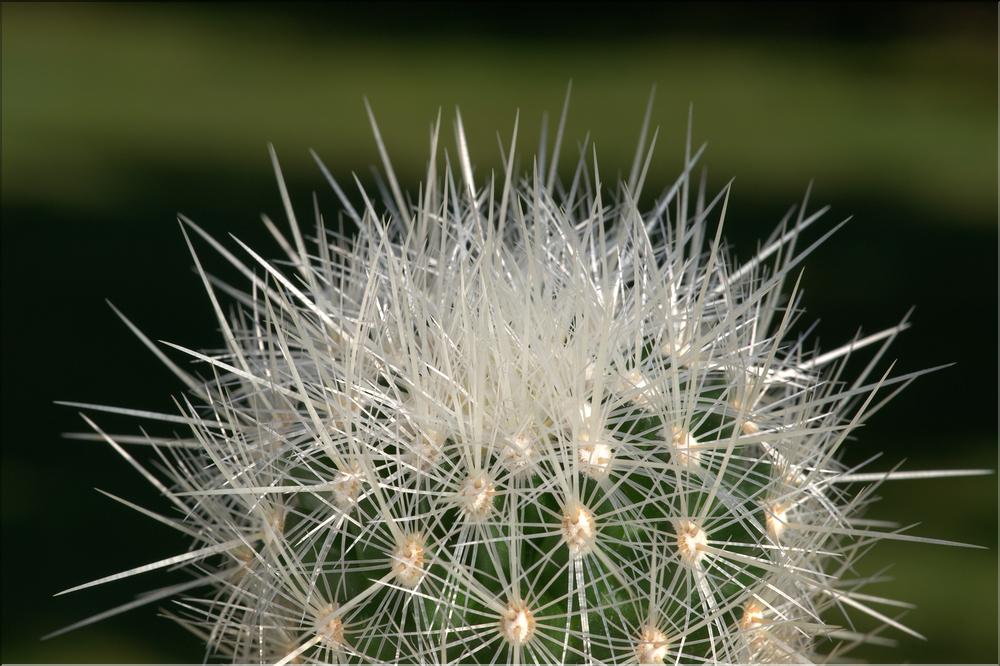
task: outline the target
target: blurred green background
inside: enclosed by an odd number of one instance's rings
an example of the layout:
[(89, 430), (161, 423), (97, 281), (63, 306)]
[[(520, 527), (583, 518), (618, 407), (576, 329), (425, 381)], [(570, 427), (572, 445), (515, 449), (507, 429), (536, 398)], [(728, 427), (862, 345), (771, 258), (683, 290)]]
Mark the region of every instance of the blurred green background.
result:
[[(40, 635), (126, 600), (164, 580), (134, 580), (55, 599), (58, 590), (179, 551), (184, 541), (95, 493), (95, 486), (154, 507), (163, 507), (129, 466), (103, 445), (60, 439), (61, 432), (83, 429), (75, 410), (51, 405), (59, 398), (169, 411), (179, 387), (104, 305), (107, 296), (152, 337), (203, 348), (217, 344), (213, 318), (174, 220), (182, 211), (220, 238), (230, 232), (275, 256), (258, 213), (283, 219), (265, 148), (274, 142), (303, 217), (315, 191), (329, 220), (339, 207), (306, 152), (313, 147), (343, 181), (354, 171), (367, 184), (377, 156), (363, 112), (362, 96), (370, 98), (403, 185), (415, 192), (426, 155), (429, 127), (440, 107), (448, 128), (459, 104), (481, 175), (500, 164), (495, 132), (507, 137), (520, 108), (523, 147), (537, 143), (543, 110), (558, 113), (568, 79), (574, 80), (564, 162), (588, 130), (595, 140), (605, 178), (628, 170), (649, 88), (658, 85), (654, 121), (662, 129), (650, 180), (655, 190), (672, 182), (681, 161), (688, 106), (694, 104), (694, 139), (708, 142), (709, 184), (716, 189), (736, 177), (727, 225), (734, 251), (745, 257), (814, 178), (816, 205), (834, 205), (826, 227), (853, 213), (853, 220), (806, 263), (806, 307), (826, 347), (894, 323), (913, 305), (915, 326), (893, 347), (901, 372), (955, 361), (954, 366), (918, 381), (861, 430), (846, 456), (855, 462), (884, 450), (874, 468), (997, 467), (997, 28), (996, 5), (629, 5), (299, 5), (73, 5), (2, 4), (2, 524), (2, 661), (201, 661), (198, 642), (148, 607), (44, 643)], [(989, 550), (883, 543), (864, 560), (862, 573), (887, 572), (892, 578), (871, 591), (916, 603), (905, 619), (927, 642), (889, 631), (898, 648), (863, 648), (851, 655), (882, 662), (997, 662), (997, 478), (888, 483), (871, 517), (920, 524), (913, 533), (980, 544)], [(135, 430), (130, 421), (100, 417), (109, 431)], [(222, 269), (205, 251), (208, 267)]]

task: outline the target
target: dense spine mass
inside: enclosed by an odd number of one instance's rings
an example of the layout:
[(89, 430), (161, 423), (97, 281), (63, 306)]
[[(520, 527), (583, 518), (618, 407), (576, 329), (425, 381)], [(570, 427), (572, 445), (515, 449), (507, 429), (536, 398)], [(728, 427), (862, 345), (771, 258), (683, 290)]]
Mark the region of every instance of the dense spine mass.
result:
[[(202, 275), (223, 334), (224, 350), (204, 353), (177, 347), (206, 369), (197, 376), (161, 356), (188, 387), (175, 415), (145, 414), (187, 430), (171, 437), (122, 437), (96, 432), (138, 466), (119, 444), (148, 443), (158, 448), (157, 473), (145, 472), (172, 505), (169, 514), (145, 513), (191, 537), (188, 553), (90, 584), (183, 564), (192, 579), (141, 600), (177, 599), (166, 611), (206, 641), (208, 658), (244, 662), (583, 662), (628, 663), (805, 661), (878, 636), (856, 632), (845, 613), (866, 613), (881, 623), (907, 629), (872, 606), (884, 601), (858, 591), (867, 581), (851, 567), (873, 541), (901, 535), (860, 517), (875, 482), (892, 477), (844, 468), (838, 454), (856, 428), (915, 374), (892, 378), (873, 368), (904, 323), (820, 355), (803, 337), (789, 334), (800, 313), (795, 270), (815, 244), (801, 248), (802, 232), (825, 212), (793, 211), (748, 263), (735, 263), (719, 241), (730, 189), (713, 196), (690, 182), (700, 153), (688, 149), (682, 174), (645, 212), (638, 207), (649, 158), (643, 138), (630, 175), (609, 196), (586, 152), (568, 183), (555, 178), (558, 149), (518, 176), (512, 138), (500, 179), (475, 181), (460, 120), (457, 125), (458, 175), (439, 165), (436, 126), (427, 177), (416, 200), (404, 198), (378, 139), (386, 170), (379, 200), (361, 191), (358, 209), (330, 177), (353, 232), (330, 231), (317, 213), (315, 233), (304, 239), (278, 171), (291, 237), (268, 222), (288, 261), (272, 264), (245, 246), (234, 254), (185, 218), (182, 228), (222, 253), (247, 280), (242, 291)], [(848, 355), (866, 346), (874, 358), (853, 377), (843, 375)]]

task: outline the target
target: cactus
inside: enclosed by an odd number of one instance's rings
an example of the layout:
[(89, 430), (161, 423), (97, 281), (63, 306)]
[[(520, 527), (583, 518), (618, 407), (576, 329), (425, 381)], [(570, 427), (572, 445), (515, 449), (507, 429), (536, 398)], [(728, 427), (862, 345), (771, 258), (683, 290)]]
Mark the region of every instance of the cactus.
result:
[[(440, 166), (438, 122), (431, 131), (431, 160), (417, 200), (404, 196), (372, 118), (384, 170), (378, 199), (361, 190), (359, 206), (321, 166), (356, 233), (329, 229), (317, 211), (314, 235), (304, 237), (272, 149), (290, 235), (265, 220), (288, 260), (270, 263), (240, 241), (233, 252), (185, 217), (180, 225), (221, 327), (225, 347), (210, 353), (169, 345), (203, 365), (202, 375), (191, 374), (125, 320), (187, 387), (175, 414), (139, 414), (185, 431), (170, 437), (109, 435), (87, 415), (85, 421), (164, 495), (171, 512), (159, 513), (118, 500), (191, 538), (188, 552), (78, 586), (74, 590), (180, 565), (191, 579), (74, 625), (173, 597), (179, 601), (164, 611), (204, 640), (208, 659), (243, 663), (414, 662), (562, 663), (799, 662), (822, 658), (879, 635), (854, 631), (848, 614), (861, 613), (901, 631), (911, 631), (878, 608), (852, 567), (873, 542), (887, 538), (929, 541), (860, 518), (879, 482), (908, 475), (846, 469), (838, 454), (857, 428), (919, 373), (894, 376), (874, 368), (907, 321), (819, 354), (793, 327), (802, 314), (796, 271), (803, 259), (836, 228), (803, 249), (802, 234), (826, 212), (808, 210), (808, 195), (748, 262), (738, 263), (720, 242), (731, 186), (714, 195), (693, 182), (701, 152), (692, 150), (689, 131), (683, 172), (645, 212), (638, 207), (649, 163), (648, 113), (632, 170), (609, 194), (586, 149), (568, 182), (558, 180), (559, 143), (535, 157), (529, 174), (515, 172), (517, 123), (497, 181), (476, 181), (459, 115), (456, 124), (459, 169)], [(242, 291), (207, 277), (191, 238), (219, 251), (247, 280)], [(128, 443), (152, 443), (159, 454), (155, 474), (125, 451)], [(859, 375), (846, 376), (846, 360), (861, 349), (872, 353)], [(134, 412), (83, 404), (89, 411)]]

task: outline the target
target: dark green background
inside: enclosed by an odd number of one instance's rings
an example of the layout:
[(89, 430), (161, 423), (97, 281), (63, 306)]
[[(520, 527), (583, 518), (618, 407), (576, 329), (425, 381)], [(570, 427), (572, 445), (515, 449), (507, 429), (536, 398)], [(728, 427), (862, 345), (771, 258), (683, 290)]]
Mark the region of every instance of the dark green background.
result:
[[(629, 167), (648, 90), (657, 83), (658, 154), (649, 180), (654, 190), (671, 182), (679, 167), (688, 106), (694, 104), (695, 140), (708, 142), (709, 183), (716, 189), (735, 176), (726, 234), (743, 257), (815, 179), (814, 202), (834, 205), (826, 227), (850, 214), (855, 218), (808, 261), (804, 282), (809, 321), (818, 317), (820, 342), (827, 347), (895, 322), (915, 305), (914, 326), (892, 349), (901, 372), (955, 361), (955, 366), (920, 380), (863, 428), (847, 454), (854, 461), (884, 450), (876, 468), (992, 467), (997, 465), (997, 18), (995, 5), (697, 5), (466, 6), (158, 5), (2, 5), (2, 235), (3, 661), (199, 661), (198, 642), (147, 608), (42, 644), (40, 635), (152, 588), (161, 578), (125, 582), (54, 599), (57, 590), (180, 551), (184, 541), (95, 493), (94, 486), (162, 509), (154, 494), (120, 458), (101, 444), (63, 440), (59, 433), (83, 428), (74, 410), (51, 405), (62, 398), (168, 411), (179, 386), (103, 304), (107, 296), (153, 337), (200, 348), (218, 344), (211, 313), (174, 220), (180, 210), (222, 238), (229, 231), (275, 257), (257, 214), (282, 215), (264, 146), (275, 143), (303, 218), (315, 189), (329, 220), (338, 208), (306, 153), (312, 146), (347, 183), (353, 170), (366, 182), (377, 157), (361, 104), (369, 96), (403, 184), (414, 192), (424, 163), (430, 123), (441, 106), (450, 132), (453, 105), (460, 105), (480, 175), (499, 165), (495, 131), (508, 137), (516, 108), (522, 110), (522, 147), (537, 140), (542, 110), (558, 112), (568, 79), (575, 85), (567, 132), (570, 149), (591, 130), (606, 180)], [(888, 566), (894, 579), (872, 590), (918, 604), (905, 620), (930, 639), (926, 643), (901, 635), (898, 649), (867, 648), (858, 655), (874, 661), (993, 662), (997, 661), (997, 481), (995, 477), (888, 484), (872, 516), (920, 524), (913, 533), (988, 545), (984, 551), (895, 543), (881, 544), (862, 565), (868, 574)], [(127, 419), (98, 418), (112, 432), (135, 430)], [(226, 270), (206, 251), (208, 267)]]

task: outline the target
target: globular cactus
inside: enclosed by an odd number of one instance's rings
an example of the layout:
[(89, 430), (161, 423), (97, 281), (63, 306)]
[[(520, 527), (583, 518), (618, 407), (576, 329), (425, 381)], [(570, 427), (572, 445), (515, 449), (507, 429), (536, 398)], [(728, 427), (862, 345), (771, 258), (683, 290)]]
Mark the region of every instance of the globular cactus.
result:
[[(518, 175), (515, 129), (499, 179), (477, 182), (458, 117), (458, 175), (438, 155), (439, 122), (433, 129), (430, 166), (416, 200), (403, 195), (376, 129), (385, 171), (378, 199), (362, 190), (354, 202), (323, 167), (353, 231), (332, 230), (318, 214), (313, 236), (304, 237), (274, 158), (291, 237), (266, 221), (288, 261), (273, 264), (246, 246), (234, 252), (182, 217), (182, 230), (219, 251), (247, 280), (243, 291), (208, 277), (194, 257), (226, 343), (221, 352), (177, 349), (205, 365), (201, 376), (189, 373), (129, 324), (187, 386), (176, 414), (139, 414), (186, 430), (172, 437), (108, 435), (86, 416), (90, 425), (164, 494), (171, 512), (162, 514), (124, 502), (191, 538), (188, 552), (73, 588), (77, 589), (168, 567), (186, 567), (191, 581), (161, 589), (111, 612), (175, 597), (165, 611), (206, 641), (208, 659), (258, 663), (339, 662), (635, 663), (808, 661), (880, 636), (851, 630), (850, 612), (908, 631), (859, 589), (868, 581), (854, 570), (857, 557), (882, 538), (913, 538), (860, 517), (875, 485), (893, 474), (860, 472), (838, 461), (856, 428), (917, 374), (891, 377), (876, 362), (906, 322), (821, 354), (792, 329), (801, 312), (795, 271), (822, 238), (803, 249), (802, 234), (825, 210), (792, 212), (749, 261), (736, 263), (720, 240), (731, 188), (712, 195), (692, 183), (700, 154), (688, 144), (683, 171), (646, 212), (637, 207), (649, 165), (645, 127), (630, 175), (609, 192), (586, 148), (569, 181), (557, 179), (558, 147)], [(158, 452), (155, 475), (122, 448), (131, 443), (152, 443)], [(858, 376), (845, 376), (846, 359), (862, 347), (875, 352)]]

